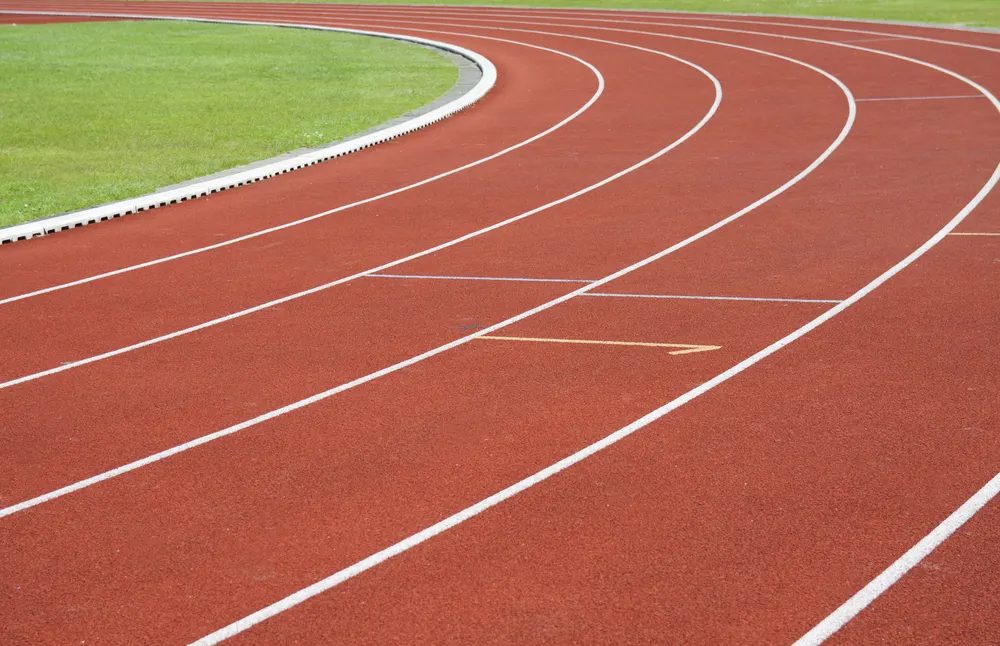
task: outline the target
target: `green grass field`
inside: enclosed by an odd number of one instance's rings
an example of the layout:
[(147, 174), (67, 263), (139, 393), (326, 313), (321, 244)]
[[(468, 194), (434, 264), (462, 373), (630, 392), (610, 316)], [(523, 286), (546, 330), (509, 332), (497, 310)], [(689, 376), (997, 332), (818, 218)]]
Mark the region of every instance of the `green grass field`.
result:
[[(469, 4), (473, 5), (607, 8), (779, 14), (811, 16), (846, 17), (889, 20), (928, 22), (958, 25), (1000, 27), (1000, 0), (397, 0), (405, 3), (444, 4)], [(340, 0), (281, 0), (285, 2), (318, 2), (335, 3)], [(367, 2), (392, 4), (395, 0), (363, 0)], [(257, 2), (270, 0), (238, 0), (246, 2)]]
[(457, 69), (441, 55), (414, 45), (368, 37), (276, 28), (160, 22), (112, 22), (18, 26), (0, 25), (0, 226), (147, 193), (157, 188), (303, 147), (323, 144), (357, 132), (419, 107), (446, 92), (457, 79)]

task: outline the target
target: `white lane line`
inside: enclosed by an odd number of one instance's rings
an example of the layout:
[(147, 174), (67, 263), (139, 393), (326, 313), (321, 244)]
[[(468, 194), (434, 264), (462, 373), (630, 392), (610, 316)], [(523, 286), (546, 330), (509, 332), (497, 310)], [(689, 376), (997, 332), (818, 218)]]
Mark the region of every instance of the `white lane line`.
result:
[(504, 277), (457, 276), (441, 275), (416, 275), (396, 274), (379, 273), (368, 275), (372, 278), (420, 279), (439, 280), (480, 281), (525, 282), (564, 283), (591, 283), (595, 280), (576, 279), (536, 278)]
[[(0, 519), (126, 473), (302, 408), (452, 349), (550, 308), (652, 262), (716, 230), (783, 192), (807, 175), (833, 152), (846, 137), (854, 120), (856, 112), (849, 89), (842, 86), (850, 104), (850, 118), (836, 141), (806, 169), (777, 189), (744, 209), (659, 253), (603, 278), (493, 325), (377, 371), (216, 432), (198, 438), (19, 503), (0, 509)], [(650, 156), (584, 189), (508, 221), (513, 221), (591, 191), (651, 163), (687, 141), (705, 126), (717, 112), (722, 99), (722, 87), (718, 80), (708, 71), (695, 64), (665, 53), (628, 44), (627, 47), (674, 59), (697, 70), (710, 80), (715, 90), (715, 100), (701, 120), (682, 136)], [(617, 43), (583, 37), (567, 36), (611, 44)]]
[(599, 297), (605, 297), (659, 299), (701, 300), (722, 301), (776, 302), (785, 303), (819, 303), (830, 304), (843, 302), (841, 300), (825, 299), (784, 298), (772, 297), (744, 297), (722, 296), (688, 295), (634, 294), (630, 293), (589, 293), (584, 296)]
[[(664, 299), (740, 301), (803, 303), (838, 303), (842, 301), (833, 299), (816, 299), (765, 297), (741, 297), (727, 296), (693, 295), (646, 294), (638, 293), (603, 293), (585, 293), (580, 296), (595, 297), (614, 297)], [(378, 273), (367, 276), (374, 278), (389, 278), (423, 280), (421, 279), (437, 280), (523, 282), (562, 283), (579, 283), (584, 284), (596, 282), (594, 280), (578, 279), (534, 278), (512, 277), (496, 277), (441, 275), (391, 274)]]
[[(110, 358), (176, 338), (227, 322), (291, 301), (296, 300), (439, 251), (505, 226), (580, 196), (609, 182), (634, 169), (626, 170), (569, 195), (508, 219), (416, 253), (321, 285), (179, 330), (110, 351), (78, 360), (64, 363), (57, 367), (37, 372), (0, 383), (0, 390)], [(518, 44), (563, 55), (579, 62), (589, 68), (597, 78), (598, 86), (589, 100), (575, 112), (554, 126), (535, 136), (505, 150), (467, 165), (399, 189), (334, 209), (328, 212), (214, 245), (100, 275), (104, 277), (163, 262), (180, 257), (223, 246), (293, 225), (404, 191), (489, 160), (535, 140), (563, 126), (591, 107), (604, 92), (605, 80), (599, 70), (588, 62), (573, 55), (542, 47), (498, 38), (481, 36), (486, 39)], [(92, 280), (83, 280), (0, 301), (0, 304)], [(435, 32), (448, 34), (453, 32)]]
[(794, 646), (818, 646), (835, 633), (869, 605), (968, 521), (980, 510), (1000, 493), (1000, 474), (996, 474), (990, 481), (909, 550), (832, 613), (794, 643)]
[(721, 349), (722, 346), (653, 342), (618, 341), (583, 339), (529, 337), (494, 335), (479, 336), (479, 340), (492, 340), (565, 344), (600, 345), (625, 346), (659, 348), (671, 348), (675, 349), (667, 354), (676, 355), (681, 355)]
[(947, 95), (945, 96), (923, 96), (893, 97), (859, 98), (855, 101), (862, 102), (904, 101), (948, 100), (951, 99), (985, 99), (980, 95)]
[[(53, 286), (0, 299), (2, 305), (120, 275), (229, 246), (296, 226), (409, 191), (486, 163), (535, 142), (568, 124), (589, 109), (603, 92), (604, 80), (599, 71), (587, 61), (565, 52), (528, 43), (488, 36), (437, 30), (422, 30), (428, 33), (468, 37), (507, 43), (556, 54), (575, 61), (587, 67), (597, 77), (598, 89), (584, 105), (556, 124), (520, 142), (477, 160), (399, 188), (320, 212), (303, 218), (220, 242), (109, 271)], [(67, 15), (80, 15), (67, 12)]]

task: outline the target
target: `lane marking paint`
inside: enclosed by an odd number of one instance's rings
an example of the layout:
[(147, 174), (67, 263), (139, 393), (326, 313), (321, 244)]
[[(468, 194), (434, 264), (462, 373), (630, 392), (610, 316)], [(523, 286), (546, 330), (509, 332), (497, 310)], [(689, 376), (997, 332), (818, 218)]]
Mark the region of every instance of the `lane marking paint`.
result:
[(968, 521), (980, 510), (1000, 493), (1000, 472), (929, 533), (863, 588), (793, 644), (796, 646), (817, 646), (835, 633), (869, 605)]
[[(194, 642), (191, 646), (210, 646), (226, 640), (351, 578), (448, 530), (606, 448), (728, 380), (810, 332), (863, 298), (921, 257), (963, 221), (985, 198), (1000, 180), (1000, 164), (987, 182), (965, 207), (929, 240), (849, 297), (801, 327), (708, 381), (600, 440), (538, 472), (412, 535), (274, 603), (240, 619)], [(945, 73), (966, 83), (982, 93), (1000, 112), (1000, 101), (984, 87), (954, 72), (927, 62), (877, 50), (867, 50), (906, 60)], [(835, 45), (863, 49), (856, 46), (831, 43)]]
[[(599, 84), (593, 96), (577, 110), (551, 127), (524, 140), (485, 157), (405, 186), (317, 213), (309, 216), (220, 242), (86, 277), (57, 285), (0, 299), (2, 305), (104, 279), (218, 249), (296, 226), (409, 191), (486, 163), (530, 144), (556, 131), (572, 121), (588, 110), (602, 94), (604, 89), (604, 79), (598, 70), (588, 62), (569, 53), (523, 42), (487, 36), (436, 30), (422, 30), (428, 33), (469, 37), (518, 45), (563, 56), (584, 65), (594, 73)], [(63, 13), (59, 15), (82, 15), (116, 17), (120, 14)], [(184, 17), (178, 20), (192, 20)]]
[(856, 99), (857, 102), (873, 102), (896, 101), (915, 101), (938, 100), (965, 99), (985, 99), (980, 95), (947, 95), (945, 96), (912, 96), (908, 97), (860, 98)]
[(1000, 232), (953, 232), (948, 235), (955, 236), (1000, 236)]
[(676, 350), (667, 353), (673, 355), (682, 355), (721, 349), (721, 346), (668, 343), (642, 342), (594, 340), (554, 338), (500, 336), (484, 335), (478, 339), (529, 342), (559, 343), (566, 344), (582, 344), (649, 347), (660, 348), (675, 348)]

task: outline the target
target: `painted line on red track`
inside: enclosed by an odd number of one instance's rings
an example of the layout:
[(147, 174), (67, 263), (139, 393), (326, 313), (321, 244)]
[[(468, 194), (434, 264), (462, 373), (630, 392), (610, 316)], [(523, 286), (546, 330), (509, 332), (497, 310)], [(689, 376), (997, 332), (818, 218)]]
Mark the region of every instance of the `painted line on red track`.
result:
[[(604, 92), (604, 80), (598, 69), (588, 62), (574, 55), (554, 49), (513, 40), (480, 35), (437, 30), (420, 30), (429, 33), (461, 36), (508, 43), (548, 52), (568, 58), (582, 64), (594, 73), (598, 81), (598, 87), (593, 96), (579, 109), (549, 128), (507, 148), (455, 168), (404, 186), (292, 221), (212, 244), (60, 284), (1, 299), (0, 305), (6, 304), (50, 293), (158, 265), (225, 247), (313, 221), (321, 218), (409, 191), (491, 161), (530, 144), (560, 129), (587, 111)], [(62, 15), (90, 16), (95, 14), (66, 12)], [(192, 18), (178, 18), (178, 20), (208, 20)], [(233, 21), (242, 24), (254, 24), (244, 21)]]
[(880, 596), (970, 519), (980, 510), (1000, 493), (1000, 472), (915, 545), (864, 587), (802, 637), (795, 642), (793, 646), (818, 646), (835, 633)]
[[(987, 196), (1000, 180), (1000, 163), (988, 181), (964, 208), (929, 240), (849, 297), (801, 327), (708, 381), (600, 440), (538, 472), (364, 559), (214, 632), (194, 642), (191, 646), (206, 646), (219, 643), (336, 586), (345, 581), (452, 528), (610, 446), (728, 380), (807, 334), (863, 298), (921, 257), (954, 230)], [(1000, 101), (984, 87), (957, 73), (927, 62), (888, 52), (880, 53), (935, 69), (966, 83), (987, 97), (1000, 113)], [(962, 506), (965, 512), (978, 510), (973, 503), (970, 507)], [(887, 586), (869, 598), (868, 603), (886, 590)], [(877, 52), (853, 45), (831, 44)], [(918, 554), (910, 567), (924, 557)], [(992, 499), (989, 484), (985, 495)]]
[[(594, 282), (493, 325), (372, 373), (240, 423), (198, 438), (16, 504), (0, 509), (0, 519), (116, 477), (284, 415), (326, 399), (335, 395), (442, 353), (534, 315), (583, 294), (657, 261), (729, 224), (780, 195), (812, 173), (845, 141), (854, 124), (857, 111), (852, 92), (837, 77), (815, 66), (776, 54), (737, 45), (727, 44), (733, 48), (747, 50), (790, 61), (815, 71), (826, 77), (841, 89), (848, 103), (848, 117), (838, 136), (811, 164), (780, 186), (741, 210), (657, 253)], [(718, 81), (706, 71), (702, 70), (712, 80), (716, 90), (716, 98), (712, 108), (695, 127), (679, 139), (655, 154), (603, 181), (607, 183), (653, 161), (682, 143), (703, 127), (716, 112), (721, 101), (722, 91)], [(608, 42), (580, 36), (568, 37)], [(634, 48), (645, 50), (637, 46), (629, 45)]]

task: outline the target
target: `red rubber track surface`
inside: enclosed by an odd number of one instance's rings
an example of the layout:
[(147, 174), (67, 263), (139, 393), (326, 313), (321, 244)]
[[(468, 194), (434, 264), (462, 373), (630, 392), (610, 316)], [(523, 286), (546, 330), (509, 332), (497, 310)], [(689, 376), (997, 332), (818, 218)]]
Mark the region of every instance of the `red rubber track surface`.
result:
[[(599, 279), (701, 231), (778, 188), (816, 160), (846, 126), (849, 102), (833, 80), (791, 58), (840, 78), (858, 100), (856, 121), (842, 145), (801, 182), (729, 225), (595, 291), (604, 293), (822, 300), (844, 300), (932, 237), (986, 185), (998, 162), (1000, 115), (986, 98), (882, 101), (864, 99), (973, 95), (974, 88), (939, 70), (867, 51), (773, 35), (844, 42), (927, 61), (1000, 93), (1000, 53), (898, 35), (1000, 48), (1000, 35), (871, 23), (565, 10), (98, 2), (2, 3), (0, 9), (182, 16), (341, 26), (423, 36), (475, 49), (497, 64), (499, 83), (480, 103), (434, 126), (355, 154), (240, 189), (0, 249), (1, 299), (227, 240), (398, 188), (500, 151), (564, 120), (594, 96), (599, 79), (584, 63), (534, 45), (574, 55), (599, 69), (606, 87), (594, 105), (553, 133), (495, 159), (412, 190), (226, 247), (1, 305), (0, 383), (141, 342), (387, 263), (557, 200), (644, 160), (694, 128), (711, 110), (716, 92), (708, 76), (663, 52), (705, 68), (723, 87), (720, 108), (694, 136), (656, 160), (585, 195), (390, 270), (405, 275)], [(948, 236), (915, 263), (826, 324), (628, 438), (456, 527), (232, 638), (247, 643), (793, 643), (931, 531), (1000, 470), (1000, 236)], [(734, 365), (831, 308), (831, 302), (580, 297), (496, 331), (503, 336), (714, 345), (719, 350), (674, 356), (658, 347), (475, 340), (290, 413), (0, 519), (0, 643), (186, 643), (202, 637), (395, 543), (589, 445)], [(580, 284), (364, 277), (236, 319), (0, 390), (0, 508), (13, 505), (257, 416), (394, 364), (566, 294)], [(833, 643), (993, 644), (999, 640), (998, 504), (994, 501), (834, 636)], [(994, 192), (959, 226), (959, 233), (1000, 233), (1000, 198)], [(0, 14), (4, 22), (63, 21)]]

